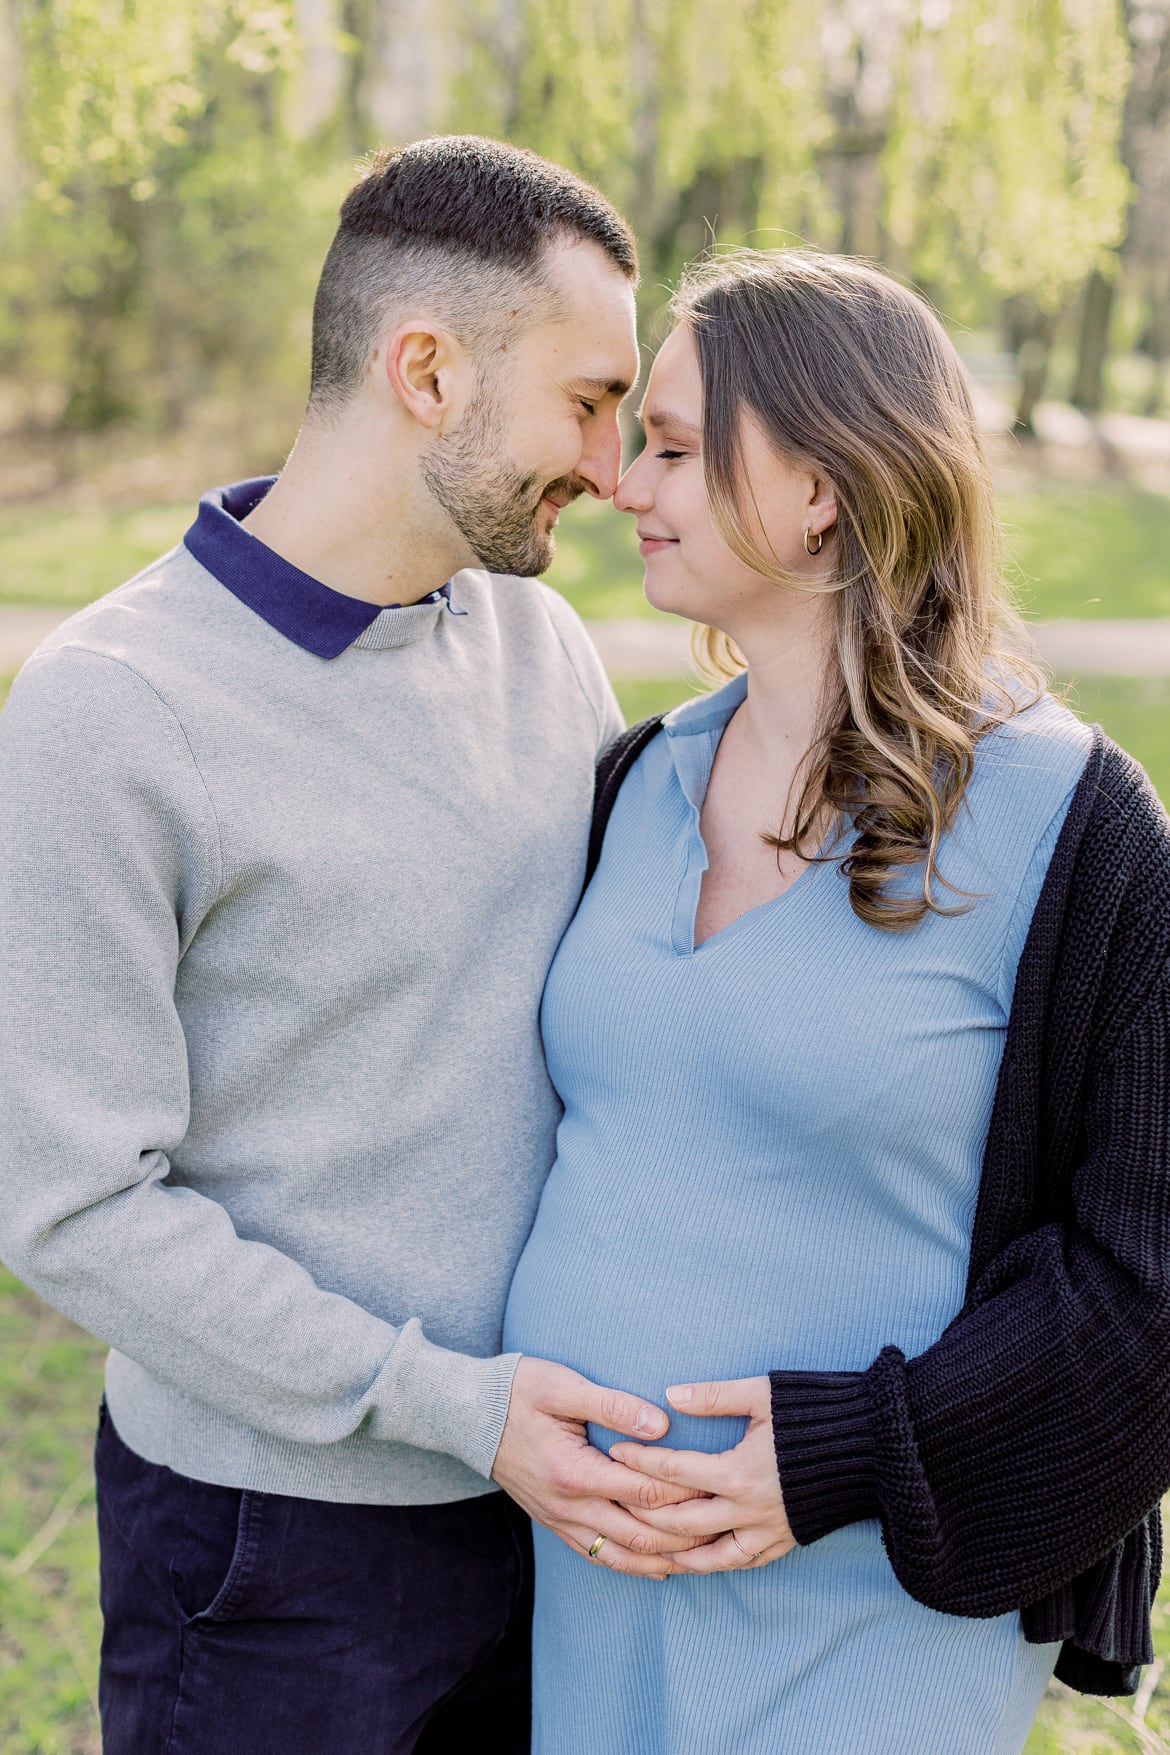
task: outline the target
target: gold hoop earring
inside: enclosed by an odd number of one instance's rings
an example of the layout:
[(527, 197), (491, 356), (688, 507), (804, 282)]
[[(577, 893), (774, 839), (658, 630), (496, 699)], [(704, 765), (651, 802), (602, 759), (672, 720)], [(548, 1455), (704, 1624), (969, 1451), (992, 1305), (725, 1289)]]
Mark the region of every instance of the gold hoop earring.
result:
[(804, 547), (806, 552), (810, 557), (814, 557), (820, 553), (823, 546), (824, 537), (822, 532), (816, 532), (816, 548), (810, 547), (810, 527), (806, 526), (804, 530)]

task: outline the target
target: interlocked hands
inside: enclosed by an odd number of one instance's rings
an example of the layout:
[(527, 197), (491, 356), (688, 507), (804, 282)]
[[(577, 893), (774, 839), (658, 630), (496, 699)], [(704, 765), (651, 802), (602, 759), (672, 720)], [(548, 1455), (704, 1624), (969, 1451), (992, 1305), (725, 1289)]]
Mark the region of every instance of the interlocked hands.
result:
[(602, 1388), (563, 1366), (524, 1357), (516, 1369), (507, 1421), (492, 1471), (494, 1479), (536, 1520), (594, 1562), (624, 1573), (661, 1579), (672, 1573), (703, 1573), (766, 1564), (796, 1546), (785, 1514), (772, 1441), (768, 1377), (684, 1386), (666, 1391), (674, 1408), (698, 1416), (747, 1415), (748, 1431), (735, 1449), (715, 1455), (621, 1442), (606, 1456), (588, 1443), (586, 1422), (638, 1438), (657, 1439), (669, 1430), (669, 1419), (660, 1409), (624, 1392)]

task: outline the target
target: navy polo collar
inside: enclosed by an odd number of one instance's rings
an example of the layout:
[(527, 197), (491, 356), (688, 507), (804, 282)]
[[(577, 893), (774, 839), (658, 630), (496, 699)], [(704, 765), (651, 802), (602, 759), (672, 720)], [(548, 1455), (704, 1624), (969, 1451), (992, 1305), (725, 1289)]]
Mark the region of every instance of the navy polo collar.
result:
[[(283, 558), (243, 527), (241, 522), (266, 494), (276, 478), (265, 476), (209, 491), (200, 498), (197, 519), (183, 538), (188, 551), (226, 588), (285, 637), (321, 658), (336, 658), (363, 635), (385, 610), (405, 607), (375, 605), (334, 591)], [(449, 582), (420, 602), (428, 604), (444, 600), (453, 614), (467, 613), (454, 600)]]

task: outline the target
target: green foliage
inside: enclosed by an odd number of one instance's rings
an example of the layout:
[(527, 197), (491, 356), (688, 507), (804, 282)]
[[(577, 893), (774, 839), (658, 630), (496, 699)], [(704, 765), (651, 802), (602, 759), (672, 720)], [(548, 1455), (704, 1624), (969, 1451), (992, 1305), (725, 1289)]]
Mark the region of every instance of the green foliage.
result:
[(493, 0), (452, 0), (465, 63), (453, 86), (452, 125), (504, 135), (569, 165), (598, 185), (627, 212), (638, 235), (650, 281), (643, 294), (647, 317), (663, 302), (659, 281), (712, 241), (742, 242), (762, 227), (798, 233), (828, 214), (829, 202), (817, 170), (816, 153), (832, 131), (822, 90), (807, 71), (816, 64), (816, 11), (784, 0), (673, 0), (661, 6), (632, 6), (621, 0), (521, 0), (514, 27), (504, 27)]
[[(896, 264), (963, 304), (983, 290), (1024, 293), (1053, 306), (1120, 238), (1129, 188), (1117, 141), (1130, 64), (1116, 0), (911, 0), (871, 9), (840, 0), (512, 0), (446, 0), (429, 15), (425, 53), (448, 68), (445, 103), (428, 119), (434, 128), (479, 129), (528, 144), (590, 177), (630, 213), (644, 250), (646, 319), (662, 304), (662, 282), (711, 241), (774, 244), (796, 236), (831, 248), (857, 232), (851, 165), (875, 165), (865, 237), (881, 214)], [(301, 379), (308, 300), (354, 140), (371, 138), (368, 104), (382, 26), (375, 0), (348, 0), (331, 44), (346, 55), (337, 107), (312, 141), (292, 141), (285, 121), (302, 44), (291, 0), (235, 0), (211, 9), (193, 0), (0, 0), (19, 54), (22, 96), (14, 111), (20, 199), (0, 200), (0, 374), (59, 389), (42, 416), (89, 428), (147, 414), (156, 425), (180, 420), (190, 398)], [(306, 28), (309, 55), (321, 53), (321, 22)]]
[(303, 157), (286, 138), (280, 115), (282, 80), (296, 52), (290, 0), (207, 8), (189, 0), (137, 0), (136, 5), (72, 0), (50, 7), (23, 0), (7, 0), (21, 62), (23, 99), (16, 117), (26, 198), (7, 209), (0, 241), (0, 371), (61, 388), (57, 411), (64, 424), (95, 429), (147, 412), (156, 423), (178, 419), (193, 389), (223, 391), (222, 362), (254, 386), (267, 372), (290, 373), (285, 346), (292, 312), (303, 312), (310, 296), (320, 207), (312, 180), (307, 227)]
[(699, 220), (722, 242), (803, 234), (831, 247), (838, 231), (825, 171), (828, 160), (881, 147), (881, 201), (894, 250), (914, 275), (950, 293), (973, 278), (1000, 293), (1030, 291), (1041, 304), (1055, 304), (1119, 241), (1130, 185), (1119, 156), (1121, 114), (1130, 68), (1117, 0), (916, 0), (868, 12), (830, 0), (809, 7), (798, 0), (676, 0), (659, 7), (629, 6), (618, 0), (521, 0), (512, 26), (504, 26), (492, 0), (452, 0), (450, 15), (466, 51), (452, 109), (459, 125), (503, 133), (582, 170), (629, 210), (655, 271), (677, 269), (680, 243), (693, 252)]
[(1122, 112), (1131, 66), (1118, 0), (918, 0), (905, 56), (899, 62), (883, 166), (890, 233), (916, 277), (955, 294), (974, 264), (999, 293), (1029, 293), (1041, 307), (1055, 308), (1092, 267), (1102, 266), (1122, 235), (1130, 185), (1119, 155)]

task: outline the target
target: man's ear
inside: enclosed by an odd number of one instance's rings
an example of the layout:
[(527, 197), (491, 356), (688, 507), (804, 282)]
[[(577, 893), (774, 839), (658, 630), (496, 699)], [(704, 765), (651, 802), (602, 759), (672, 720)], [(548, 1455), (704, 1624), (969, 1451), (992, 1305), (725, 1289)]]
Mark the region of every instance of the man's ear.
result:
[(402, 324), (387, 337), (385, 359), (386, 376), (390, 386), (406, 409), (421, 426), (436, 432), (453, 415), (461, 412), (470, 365), (467, 354), (450, 332), (438, 326), (416, 321)]

